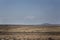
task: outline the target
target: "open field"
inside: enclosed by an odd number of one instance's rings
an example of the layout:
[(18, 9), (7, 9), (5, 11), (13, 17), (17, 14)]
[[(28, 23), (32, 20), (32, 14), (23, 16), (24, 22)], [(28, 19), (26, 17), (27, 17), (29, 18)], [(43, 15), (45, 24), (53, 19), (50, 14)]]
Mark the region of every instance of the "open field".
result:
[(0, 26), (0, 31), (11, 32), (60, 32), (60, 27), (59, 26), (55, 27), (54, 26), (48, 27), (40, 26), (36, 26), (30, 25), (32, 26), (27, 25), (23, 26), (25, 25), (19, 25), (21, 26), (18, 25), (14, 26), (16, 25), (12, 25), (8, 26), (4, 27), (6, 26)]
[(19, 40), (17, 39), (22, 40), (49, 40), (50, 37), (50, 40), (54, 40), (52, 39), (56, 40), (60, 40), (60, 26), (51, 26), (47, 27), (49, 26), (45, 26), (33, 25), (0, 25), (0, 39), (3, 40), (1, 39), (6, 40), (15, 40), (13, 39)]

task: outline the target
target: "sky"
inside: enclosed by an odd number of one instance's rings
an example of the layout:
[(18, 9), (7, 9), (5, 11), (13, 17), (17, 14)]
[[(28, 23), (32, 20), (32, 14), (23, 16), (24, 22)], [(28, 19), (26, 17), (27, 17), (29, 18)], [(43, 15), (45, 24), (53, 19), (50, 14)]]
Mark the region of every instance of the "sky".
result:
[(49, 23), (56, 24), (60, 24), (60, 0), (0, 0), (0, 24), (38, 24)]

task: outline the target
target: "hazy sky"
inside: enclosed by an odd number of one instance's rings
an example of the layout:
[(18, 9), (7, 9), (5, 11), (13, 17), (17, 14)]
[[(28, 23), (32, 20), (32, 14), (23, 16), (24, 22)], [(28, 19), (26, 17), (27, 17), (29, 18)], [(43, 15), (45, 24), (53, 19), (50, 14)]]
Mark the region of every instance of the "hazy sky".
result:
[(0, 24), (36, 24), (49, 23), (55, 23), (53, 24), (57, 23), (55, 24), (60, 24), (60, 0), (0, 0)]

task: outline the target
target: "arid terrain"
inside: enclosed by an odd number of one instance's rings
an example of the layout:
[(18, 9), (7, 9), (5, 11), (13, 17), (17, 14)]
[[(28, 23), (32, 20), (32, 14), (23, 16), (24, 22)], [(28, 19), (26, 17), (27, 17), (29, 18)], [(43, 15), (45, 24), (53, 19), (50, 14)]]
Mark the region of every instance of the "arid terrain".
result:
[(60, 26), (46, 26), (34, 25), (0, 25), (0, 39), (3, 40), (60, 40)]

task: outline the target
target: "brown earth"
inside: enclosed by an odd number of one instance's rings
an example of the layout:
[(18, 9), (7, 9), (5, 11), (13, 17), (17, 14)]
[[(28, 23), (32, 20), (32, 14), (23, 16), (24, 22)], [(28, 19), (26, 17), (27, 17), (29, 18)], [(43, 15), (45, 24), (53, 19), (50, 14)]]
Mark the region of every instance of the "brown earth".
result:
[(36, 25), (38, 26), (34, 25), (0, 25), (0, 39), (4, 39), (5, 38), (7, 40), (8, 39), (12, 39), (10, 40), (14, 39), (18, 40), (16, 39), (27, 40), (50, 40), (47, 38), (52, 38), (50, 39), (52, 40), (52, 39), (59, 40), (60, 40), (60, 26), (48, 26), (50, 27), (46, 26), (40, 26)]

